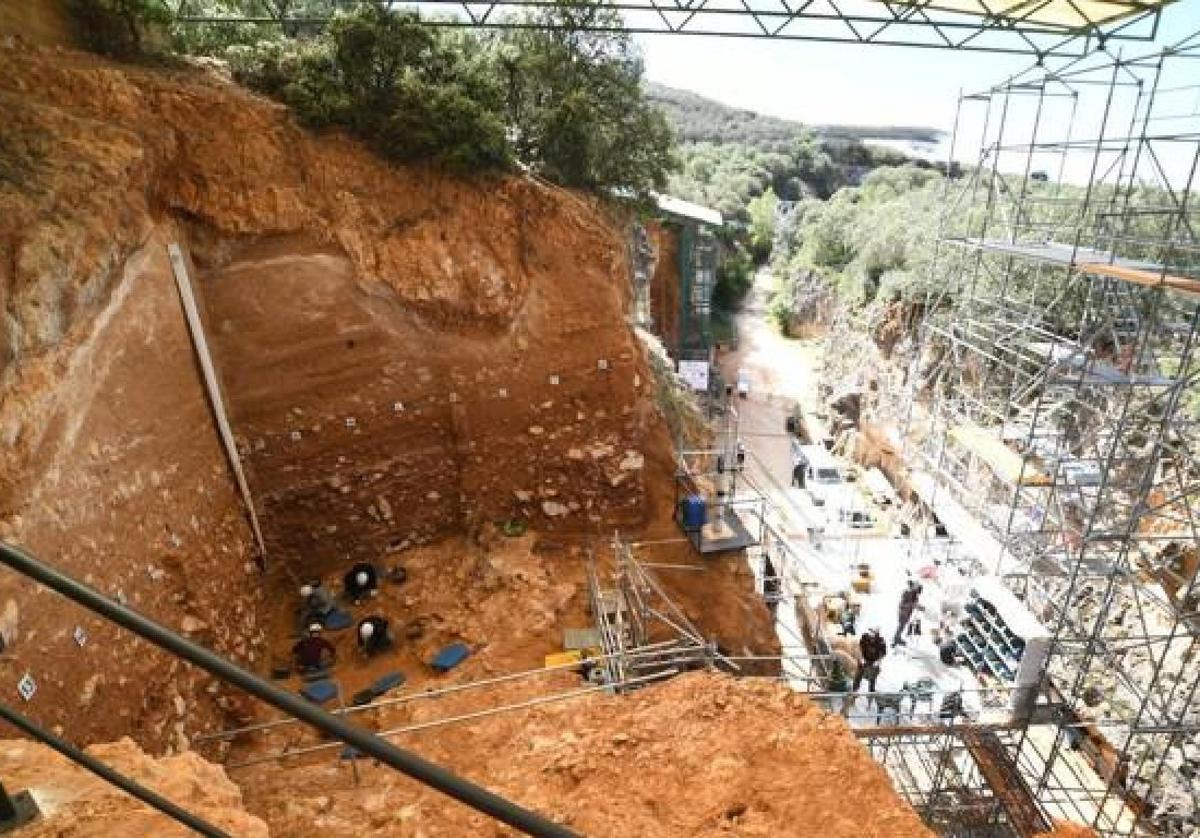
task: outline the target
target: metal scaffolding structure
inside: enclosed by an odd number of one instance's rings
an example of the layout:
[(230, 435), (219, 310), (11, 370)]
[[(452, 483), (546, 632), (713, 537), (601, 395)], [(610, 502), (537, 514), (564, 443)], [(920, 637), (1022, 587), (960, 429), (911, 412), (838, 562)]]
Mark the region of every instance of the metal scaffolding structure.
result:
[[(1163, 3), (1150, 0), (958, 0), (891, 2), (887, 0), (808, 0), (794, 4), (785, 0), (609, 0), (596, 7), (620, 12), (624, 31), (642, 34), (674, 34), (881, 45), (1029, 55), (1040, 57), (1078, 57), (1115, 42), (1154, 39)], [(556, 6), (555, 0), (423, 0), (408, 5), (420, 9), (429, 25), (497, 29), (537, 28), (528, 16)], [(266, 7), (268, 13), (214, 15), (192, 0), (160, 0), (170, 4), (178, 22), (185, 25), (257, 24), (295, 30), (324, 25), (330, 19), (328, 14), (316, 15), (281, 4)], [(583, 22), (582, 28), (600, 32), (615, 28), (601, 16), (593, 23)], [(334, 0), (333, 6), (351, 6), (354, 0)]]
[[(1052, 67), (1039, 65), (991, 88), (961, 96), (952, 145), (978, 144), (978, 156), (964, 177), (947, 182), (944, 218), (916, 354), (902, 395), (910, 410), (904, 435), (912, 488), (958, 543), (938, 554), (969, 574), (999, 575), (1051, 631), (1054, 639), (1028, 724), (988, 744), (1014, 766), (1043, 816), (1088, 823), (1102, 835), (1191, 834), (1200, 824), (1200, 620), (1196, 569), (1200, 539), (1200, 357), (1200, 243), (1192, 194), (1200, 156), (1200, 32), (1161, 52), (1128, 58), (1107, 51)], [(899, 785), (919, 808), (954, 819), (952, 802), (978, 793), (963, 817), (985, 804), (988, 773), (970, 744), (948, 734), (881, 743), (885, 765), (952, 760), (956, 771), (925, 770)]]

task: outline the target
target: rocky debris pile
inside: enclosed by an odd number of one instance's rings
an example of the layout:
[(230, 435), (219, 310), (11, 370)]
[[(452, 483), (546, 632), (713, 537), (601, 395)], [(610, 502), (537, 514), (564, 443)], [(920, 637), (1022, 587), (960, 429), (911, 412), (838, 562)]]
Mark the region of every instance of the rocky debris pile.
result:
[[(399, 742), (585, 834), (598, 836), (815, 835), (853, 838), (931, 835), (913, 810), (895, 793), (883, 768), (874, 762), (839, 717), (825, 712), (778, 683), (694, 672), (624, 697), (590, 696), (409, 736)], [(356, 781), (347, 767), (327, 758), (303, 765), (255, 767), (240, 775), (251, 810), (264, 817), (276, 833), (292, 836), (505, 834), (484, 818), (386, 770), (362, 763)]]
[[(71, 835), (75, 838), (108, 838), (112, 836), (153, 836), (159, 838), (190, 836), (192, 832), (43, 746), (21, 740), (0, 740), (0, 774), (10, 792), (29, 789), (39, 806), (43, 817), (19, 833), (28, 838)], [(269, 832), (263, 821), (244, 811), (241, 792), (221, 768), (192, 753), (160, 759), (149, 757), (128, 737), (115, 743), (91, 746), (86, 752), (237, 838), (267, 838)]]

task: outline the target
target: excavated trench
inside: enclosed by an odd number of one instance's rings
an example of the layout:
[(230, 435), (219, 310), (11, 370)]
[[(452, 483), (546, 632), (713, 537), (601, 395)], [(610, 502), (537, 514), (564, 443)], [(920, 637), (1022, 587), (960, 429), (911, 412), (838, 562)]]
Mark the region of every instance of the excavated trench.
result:
[[(280, 109), (208, 75), (117, 67), (86, 55), (5, 45), (10, 73), (0, 74), (6, 148), (19, 150), (22, 180), (0, 183), (0, 301), (5, 325), (0, 393), (0, 535), (256, 671), (268, 673), (290, 648), (298, 580), (319, 575), (334, 583), (350, 559), (404, 565), (409, 581), (385, 588), (369, 607), (392, 617), (400, 643), (393, 656), (363, 663), (342, 632), (337, 676), (344, 700), (386, 670), (408, 675), (407, 692), (539, 669), (545, 655), (562, 648), (564, 629), (589, 626), (583, 557), (603, 552), (614, 530), (658, 544), (647, 555), (659, 564), (695, 566), (660, 577), (689, 621), (733, 653), (776, 652), (772, 623), (738, 557), (700, 561), (671, 521), (673, 460), (641, 346), (626, 323), (631, 288), (623, 222), (595, 201), (524, 179), (462, 182), (431, 171), (390, 168), (343, 138), (304, 135)], [(745, 824), (768, 833), (802, 821), (829, 834), (924, 835), (923, 827), (841, 723), (770, 683), (689, 674), (629, 700), (595, 696), (503, 715), (401, 741), (502, 792), (601, 835), (635, 814), (638, 834), (716, 834)], [(194, 670), (7, 574), (0, 578), (0, 626), (6, 643), (3, 679), (29, 674), (39, 685), (24, 711), (78, 743), (131, 737), (151, 752), (190, 751), (198, 735), (261, 718), (263, 711)], [(354, 773), (325, 753), (229, 771), (275, 834), (463, 834), (484, 829), (481, 818), (372, 768)], [(204, 389), (166, 253), (173, 242), (187, 254), (211, 350), (268, 549), (258, 557)], [(485, 694), (411, 703), (360, 721), (378, 727), (413, 724), (580, 688), (577, 675), (561, 672)], [(199, 749), (232, 764), (315, 742), (298, 727)], [(840, 793), (798, 795), (815, 771), (852, 776), (876, 812), (870, 828), (839, 810)], [(91, 789), (63, 812), (111, 812), (113, 828), (154, 831), (109, 798), (96, 810)], [(426, 666), (434, 651), (452, 640), (470, 645), (472, 657), (446, 677)], [(5, 774), (28, 770), (29, 750), (5, 748)], [(497, 522), (526, 522), (528, 533), (508, 538)], [(242, 801), (222, 785), (218, 794), (238, 818)], [(172, 772), (129, 752), (149, 777)], [(204, 768), (190, 754), (180, 776)]]

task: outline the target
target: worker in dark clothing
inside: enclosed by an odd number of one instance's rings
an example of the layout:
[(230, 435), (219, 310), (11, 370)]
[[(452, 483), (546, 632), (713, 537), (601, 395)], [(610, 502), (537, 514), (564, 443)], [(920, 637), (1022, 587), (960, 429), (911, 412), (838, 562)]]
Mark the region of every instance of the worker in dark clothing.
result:
[(805, 484), (805, 469), (806, 467), (804, 463), (796, 463), (793, 468), (792, 475), (792, 486), (795, 487), (804, 488)]
[(859, 667), (852, 688), (852, 692), (857, 692), (863, 680), (867, 680), (869, 692), (874, 694), (881, 667), (880, 662), (886, 654), (887, 647), (879, 628), (873, 627), (860, 637), (859, 645), (862, 659), (862, 663)]
[(903, 633), (917, 606), (919, 598), (923, 587), (914, 580), (910, 579), (905, 590), (900, 597), (897, 628), (892, 645), (905, 645), (903, 638)]
[(357, 629), (357, 638), (359, 650), (368, 656), (384, 652), (392, 648), (393, 643), (390, 632), (389, 622), (385, 617), (375, 615), (365, 618), (359, 622)]
[(293, 648), (293, 656), (298, 669), (302, 672), (310, 672), (320, 670), (335, 663), (336, 654), (334, 648), (330, 642), (321, 636), (322, 626), (315, 622), (308, 627), (307, 635), (299, 640)]
[(333, 595), (319, 579), (303, 585), (299, 592), (302, 599), (301, 618), (301, 627), (316, 623), (323, 625), (329, 614), (336, 609), (336, 601)]
[(856, 626), (857, 614), (855, 608), (848, 604), (840, 611), (839, 621), (841, 627), (840, 636), (853, 636), (856, 632)]
[(374, 596), (378, 590), (378, 573), (372, 564), (365, 562), (358, 562), (342, 577), (347, 597), (357, 604), (369, 596)]

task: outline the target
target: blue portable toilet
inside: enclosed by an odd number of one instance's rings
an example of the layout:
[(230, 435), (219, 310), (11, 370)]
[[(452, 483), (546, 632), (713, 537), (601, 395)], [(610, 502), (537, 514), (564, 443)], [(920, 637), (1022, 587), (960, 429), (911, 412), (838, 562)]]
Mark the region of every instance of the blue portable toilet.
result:
[(706, 522), (707, 507), (704, 496), (698, 494), (689, 496), (682, 501), (682, 526), (685, 531), (700, 530)]

